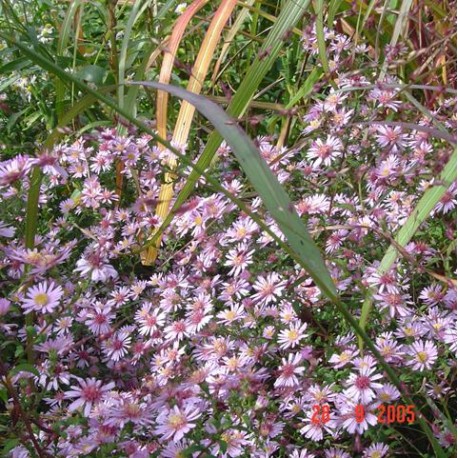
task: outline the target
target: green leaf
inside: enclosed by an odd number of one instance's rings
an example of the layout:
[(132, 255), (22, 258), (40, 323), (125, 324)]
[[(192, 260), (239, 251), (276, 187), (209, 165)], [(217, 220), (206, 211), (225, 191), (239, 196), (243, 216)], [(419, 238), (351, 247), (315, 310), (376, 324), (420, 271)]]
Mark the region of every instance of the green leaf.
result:
[(316, 82), (319, 80), (322, 75), (322, 70), (317, 67), (315, 67), (309, 75), (305, 81), (296, 93), (291, 99), (288, 103), (285, 108), (288, 109), (292, 108), (298, 102), (302, 99), (310, 95)]
[(23, 363), (16, 366), (12, 369), (9, 372), (9, 377), (12, 377), (20, 372), (27, 372), (31, 373), (36, 376), (39, 377), (40, 375), (38, 371), (34, 365), (27, 363)]
[(95, 65), (88, 65), (76, 72), (76, 76), (81, 79), (89, 83), (93, 83), (99, 86), (103, 84), (107, 70), (102, 67)]
[(228, 443), (223, 440), (221, 440), (219, 441), (220, 453), (225, 454), (227, 450), (228, 446)]
[(7, 391), (5, 387), (1, 387), (0, 390), (0, 398), (5, 404), (8, 400), (8, 395)]
[(3, 447), (3, 452), (6, 454), (3, 456), (7, 456), (8, 452), (9, 452), (15, 447), (20, 444), (20, 440), (16, 438), (12, 438), (5, 441)]

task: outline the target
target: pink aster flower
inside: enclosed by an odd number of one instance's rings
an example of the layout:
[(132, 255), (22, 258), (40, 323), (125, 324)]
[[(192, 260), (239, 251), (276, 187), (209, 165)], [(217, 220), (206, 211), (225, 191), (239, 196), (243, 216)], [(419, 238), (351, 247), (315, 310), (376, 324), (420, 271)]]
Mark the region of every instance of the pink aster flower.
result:
[(112, 298), (107, 301), (107, 304), (116, 308), (121, 306), (122, 305), (126, 304), (131, 296), (131, 293), (129, 288), (125, 286), (122, 287), (120, 287), (113, 291), (109, 294), (110, 298)]
[(118, 274), (115, 269), (102, 258), (99, 253), (93, 252), (95, 253), (88, 253), (82, 258), (77, 261), (75, 272), (80, 272), (82, 276), (89, 278), (93, 281), (98, 282), (105, 282), (112, 278), (117, 278)]
[(321, 387), (315, 383), (314, 385), (310, 386), (305, 394), (304, 399), (308, 402), (312, 404), (319, 404), (328, 403), (332, 401), (337, 394), (332, 391), (333, 385)]
[(27, 174), (31, 167), (31, 162), (29, 157), (21, 155), (17, 155), (12, 159), (6, 161), (0, 162), (0, 186), (7, 186), (22, 178)]
[(220, 312), (216, 315), (218, 319), (219, 317), (218, 323), (223, 324), (229, 324), (236, 321), (243, 319), (246, 315), (243, 304), (232, 304), (229, 309), (224, 310)]
[(379, 133), (377, 136), (377, 141), (379, 145), (386, 148), (394, 153), (401, 151), (408, 145), (408, 136), (402, 133), (401, 127), (397, 126), (393, 127), (387, 126), (379, 126), (377, 129)]
[(369, 99), (378, 102), (378, 107), (388, 108), (396, 112), (401, 105), (400, 101), (396, 100), (397, 92), (391, 89), (387, 89), (375, 88), (369, 94)]
[(281, 294), (285, 287), (285, 281), (280, 280), (280, 276), (276, 272), (271, 272), (266, 277), (260, 276), (259, 277), (252, 287), (258, 292), (251, 296), (252, 299), (258, 301), (262, 304), (266, 304), (277, 301), (277, 296)]
[(378, 166), (376, 170), (376, 173), (379, 178), (389, 181), (389, 180), (398, 176), (399, 170), (399, 159), (395, 155), (391, 154), (388, 158), (382, 161)]
[(407, 347), (407, 354), (411, 356), (411, 360), (407, 363), (415, 370), (422, 371), (431, 369), (438, 356), (437, 348), (432, 341), (418, 341)]
[(381, 401), (381, 403), (388, 404), (393, 402), (400, 398), (400, 393), (399, 391), (394, 385), (390, 384), (383, 384), (381, 388), (376, 388), (376, 392), (377, 394), (376, 396), (377, 400)]
[(49, 282), (44, 281), (37, 285), (29, 288), (23, 301), (23, 305), (24, 313), (28, 314), (32, 311), (35, 311), (43, 313), (51, 313), (58, 307), (60, 299), (62, 298), (64, 292), (61, 286), (55, 284), (53, 281)]
[(359, 353), (355, 348), (350, 348), (343, 351), (339, 354), (333, 354), (329, 360), (329, 361), (333, 366), (336, 370), (343, 367), (351, 362)]
[(115, 386), (113, 381), (103, 386), (102, 381), (91, 378), (84, 380), (79, 380), (79, 386), (74, 387), (65, 393), (65, 398), (78, 398), (72, 402), (68, 408), (70, 412), (74, 411), (84, 406), (83, 412), (85, 416), (89, 415), (93, 406), (97, 405), (107, 397), (109, 391), (111, 391)]
[(230, 250), (226, 256), (225, 266), (231, 267), (230, 272), (229, 270), (228, 275), (232, 275), (237, 276), (251, 264), (253, 263), (252, 256), (255, 250), (248, 250), (248, 245), (241, 243), (236, 247)]
[(455, 208), (457, 203), (456, 196), (456, 190), (457, 188), (456, 183), (453, 183), (446, 192), (434, 208), (434, 212), (440, 212), (445, 214), (451, 211)]
[(105, 334), (109, 332), (111, 328), (110, 322), (111, 323), (115, 315), (111, 311), (111, 307), (105, 305), (98, 301), (97, 301), (93, 309), (86, 314), (86, 318), (85, 323), (93, 333), (100, 335), (101, 334)]
[(379, 293), (387, 292), (391, 293), (395, 293), (399, 292), (400, 288), (397, 279), (397, 275), (395, 271), (391, 270), (388, 272), (381, 273), (376, 270), (371, 268), (371, 273), (367, 277), (366, 282), (371, 286), (377, 289)]
[(375, 443), (363, 450), (363, 458), (383, 458), (388, 453), (389, 449), (387, 445), (380, 443)]
[(410, 297), (408, 294), (402, 294), (398, 292), (388, 292), (384, 293), (376, 294), (373, 297), (379, 302), (378, 306), (382, 309), (388, 308), (389, 313), (390, 317), (394, 318), (395, 316), (404, 317), (410, 316), (411, 312), (407, 306), (411, 304)]
[(236, 299), (240, 299), (248, 294), (249, 290), (249, 283), (245, 280), (241, 278), (235, 278), (228, 282), (222, 284), (221, 294), (217, 297), (227, 305), (230, 305), (234, 303)]
[(126, 423), (130, 422), (138, 426), (149, 426), (152, 422), (152, 413), (150, 408), (149, 410), (147, 404), (135, 398), (132, 395), (128, 394), (123, 396), (118, 405), (114, 406), (110, 409), (107, 424), (111, 426), (116, 426), (122, 428)]
[(345, 396), (351, 399), (355, 402), (361, 402), (366, 404), (376, 397), (374, 389), (382, 388), (382, 384), (375, 381), (381, 379), (382, 375), (373, 373), (374, 368), (362, 368), (357, 375), (352, 373), (347, 380), (346, 383), (347, 388), (344, 392)]
[(158, 426), (153, 433), (161, 435), (162, 440), (172, 439), (175, 442), (183, 438), (185, 434), (192, 430), (197, 425), (193, 422), (202, 415), (201, 413), (196, 407), (191, 404), (186, 404), (180, 408), (176, 405), (171, 409), (162, 411), (157, 418)]
[(397, 363), (403, 360), (403, 353), (401, 348), (397, 341), (393, 338), (392, 333), (383, 333), (382, 335), (376, 338), (376, 347), (388, 363), (389, 362)]
[(254, 233), (259, 232), (259, 226), (255, 222), (248, 218), (243, 218), (245, 219), (240, 219), (233, 223), (233, 224), (227, 231), (223, 238), (222, 243), (223, 246), (229, 242), (243, 241), (247, 241), (251, 239)]
[[(324, 437), (324, 433), (328, 433), (332, 434), (337, 424), (337, 423), (335, 414), (330, 407), (329, 419), (324, 417), (324, 415), (315, 415), (314, 409), (310, 408), (307, 413), (306, 419), (305, 420), (306, 424), (300, 431), (305, 437), (314, 441), (321, 441)], [(320, 405), (323, 410), (324, 405), (330, 405), (326, 404)], [(324, 411), (321, 409), (321, 413)]]
[(190, 335), (191, 331), (189, 324), (185, 320), (181, 319), (173, 322), (164, 329), (164, 335), (167, 340), (175, 340), (179, 341)]
[(142, 335), (150, 336), (154, 334), (158, 329), (164, 325), (166, 317), (166, 314), (157, 306), (153, 308), (153, 304), (149, 302), (145, 302), (140, 310), (135, 313), (135, 319), (139, 326), (139, 333)]
[(281, 349), (285, 349), (292, 348), (296, 347), (300, 342), (300, 341), (306, 337), (305, 331), (307, 328), (307, 323), (302, 324), (298, 321), (290, 326), (289, 329), (284, 330), (279, 333), (278, 341)]
[(129, 346), (131, 342), (131, 338), (130, 334), (128, 330), (120, 330), (108, 339), (102, 342), (102, 348), (107, 359), (115, 362), (120, 360), (123, 356), (127, 354)]
[(336, 405), (340, 413), (339, 419), (338, 423), (348, 432), (352, 435), (356, 433), (361, 434), (369, 428), (369, 426), (373, 426), (377, 424), (377, 416), (372, 412), (373, 408), (365, 404), (348, 399), (343, 396), (339, 396), (336, 400)]
[(312, 165), (316, 168), (323, 164), (326, 166), (330, 166), (335, 159), (341, 155), (343, 147), (341, 140), (335, 137), (328, 135), (326, 141), (318, 139), (312, 143), (312, 145), (308, 151), (307, 156), (308, 159), (314, 161)]
[(296, 374), (301, 375), (305, 372), (305, 368), (299, 366), (302, 361), (302, 357), (300, 353), (294, 354), (290, 353), (287, 360), (284, 358), (282, 358), (282, 364), (279, 369), (279, 376), (275, 382), (274, 387), (290, 387), (298, 385), (299, 381)]
[(445, 294), (442, 290), (442, 288), (439, 284), (436, 284), (423, 288), (419, 296), (419, 298), (423, 300), (426, 304), (430, 305), (430, 306), (439, 304), (444, 298)]
[(68, 174), (66, 171), (59, 163), (59, 157), (57, 152), (54, 151), (50, 152), (44, 152), (40, 154), (36, 157), (31, 159), (30, 162), (32, 165), (40, 167), (44, 173), (53, 176), (60, 176), (64, 178), (68, 178)]

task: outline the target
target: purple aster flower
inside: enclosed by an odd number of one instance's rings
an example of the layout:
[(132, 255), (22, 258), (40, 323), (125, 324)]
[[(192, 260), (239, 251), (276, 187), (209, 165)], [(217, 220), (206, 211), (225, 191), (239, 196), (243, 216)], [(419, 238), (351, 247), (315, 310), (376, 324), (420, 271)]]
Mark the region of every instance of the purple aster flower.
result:
[(65, 393), (65, 398), (78, 398), (71, 403), (68, 409), (71, 412), (84, 406), (83, 414), (87, 417), (91, 411), (92, 407), (96, 405), (106, 398), (108, 394), (115, 386), (113, 381), (103, 386), (102, 381), (91, 378), (84, 380), (79, 380), (79, 386), (74, 387)]
[(49, 282), (49, 283), (45, 281), (28, 289), (26, 296), (23, 300), (22, 306), (26, 315), (32, 311), (36, 311), (42, 313), (51, 313), (58, 307), (60, 299), (62, 298), (64, 292), (61, 286), (56, 285), (53, 281)]
[(366, 404), (376, 397), (374, 389), (382, 388), (382, 385), (375, 381), (381, 379), (382, 375), (373, 373), (374, 368), (368, 367), (364, 367), (356, 374), (351, 374), (346, 382), (347, 389), (344, 392), (345, 395), (354, 401)]
[(193, 421), (200, 417), (201, 413), (193, 404), (187, 404), (182, 407), (175, 406), (169, 410), (162, 411), (157, 418), (158, 426), (153, 433), (161, 435), (163, 440), (173, 438), (174, 442), (178, 441), (183, 438), (185, 434), (192, 430), (196, 425)]
[(31, 167), (30, 158), (22, 155), (19, 155), (14, 158), (0, 163), (0, 186), (7, 186), (22, 178), (27, 174)]
[(363, 458), (382, 458), (388, 453), (389, 449), (387, 445), (380, 443), (375, 443), (363, 450)]
[(431, 369), (438, 356), (437, 348), (432, 341), (418, 341), (407, 347), (407, 354), (412, 357), (408, 364), (413, 368), (411, 369), (422, 371)]

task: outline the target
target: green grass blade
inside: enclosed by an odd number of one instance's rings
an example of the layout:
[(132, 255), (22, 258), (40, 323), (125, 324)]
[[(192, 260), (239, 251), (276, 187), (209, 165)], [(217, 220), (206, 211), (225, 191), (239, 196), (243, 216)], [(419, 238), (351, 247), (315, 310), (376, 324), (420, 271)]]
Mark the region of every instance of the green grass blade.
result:
[[(439, 179), (439, 185), (435, 185), (428, 189), (420, 200), (415, 208), (408, 218), (406, 222), (398, 233), (395, 239), (396, 243), (403, 247), (409, 243), (413, 236), (420, 226), (430, 215), (435, 206), (444, 195), (457, 176), (457, 153), (455, 148), (455, 151), (442, 172)], [(396, 260), (398, 253), (395, 247), (392, 244), (387, 251), (381, 262), (380, 269), (386, 272)]]
[(302, 99), (308, 96), (312, 93), (315, 83), (321, 78), (322, 74), (322, 70), (316, 67), (315, 67), (304, 82), (291, 99), (285, 107), (285, 109), (289, 109), (293, 107)]
[(335, 16), (338, 12), (339, 8), (343, 2), (343, 0), (332, 0), (329, 2), (329, 6), (327, 20), (328, 28), (332, 29)]
[[(119, 59), (118, 76), (118, 81), (119, 85), (118, 90), (118, 103), (120, 107), (123, 107), (125, 103), (124, 94), (124, 87), (128, 52), (131, 41), (131, 37), (134, 25), (141, 16), (145, 10), (149, 7), (151, 0), (145, 2), (142, 7), (143, 0), (136, 0), (133, 7), (124, 30), (124, 35), (121, 46)], [(134, 105), (130, 104), (129, 108), (133, 110)]]
[(326, 46), (324, 32), (324, 14), (323, 10), (324, 8), (324, 4), (323, 0), (317, 0), (315, 4), (315, 11), (317, 15), (315, 23), (316, 37), (317, 38), (319, 55), (324, 72), (328, 75), (330, 72), (326, 49)]
[[(80, 7), (83, 0), (75, 0), (70, 3), (69, 8), (62, 24), (57, 45), (57, 56), (64, 56), (69, 40), (75, 15)], [(63, 82), (58, 78), (55, 83), (56, 99), (56, 110), (58, 121), (65, 112), (65, 96), (66, 88)], [(75, 30), (75, 40), (77, 39)], [(76, 40), (75, 45), (76, 47)]]

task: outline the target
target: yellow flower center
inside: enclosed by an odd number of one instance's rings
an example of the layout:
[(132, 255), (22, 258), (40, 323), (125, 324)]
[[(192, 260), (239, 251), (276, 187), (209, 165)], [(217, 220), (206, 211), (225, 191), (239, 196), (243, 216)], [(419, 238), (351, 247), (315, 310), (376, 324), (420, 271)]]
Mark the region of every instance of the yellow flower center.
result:
[(266, 329), (264, 333), (264, 335), (268, 338), (269, 338), (273, 337), (274, 333), (274, 329), (270, 328), (271, 329)]
[(412, 336), (414, 335), (414, 331), (412, 327), (406, 327), (405, 329), (404, 327), (404, 332), (406, 336)]
[(418, 352), (417, 355), (418, 360), (422, 363), (424, 363), (428, 360), (428, 356), (426, 352)]
[(247, 231), (245, 227), (241, 226), (243, 227), (239, 227), (236, 232), (237, 238), (242, 238), (246, 236), (247, 235)]
[(301, 410), (301, 406), (299, 404), (295, 404), (291, 407), (291, 411), (295, 414), (298, 414)]
[(236, 316), (236, 315), (235, 311), (231, 310), (227, 310), (229, 311), (226, 311), (225, 316), (227, 320), (233, 320)]
[(229, 442), (231, 438), (231, 437), (230, 433), (222, 433), (221, 436), (221, 438), (224, 442), (229, 443)]
[(289, 312), (285, 312), (283, 315), (283, 320), (287, 322), (289, 322), (293, 319), (293, 315)]
[(350, 359), (350, 355), (347, 352), (343, 352), (339, 357), (339, 361), (341, 362), (345, 362), (349, 360)]
[(38, 293), (34, 298), (35, 303), (40, 306), (44, 306), (48, 304), (49, 300), (49, 296), (45, 293)]
[(236, 357), (232, 357), (227, 361), (227, 365), (228, 369), (232, 371), (236, 370), (239, 364), (238, 365), (238, 360)]
[(179, 428), (183, 426), (183, 425), (187, 423), (181, 414), (173, 414), (169, 417), (168, 421), (169, 425), (174, 428)]

